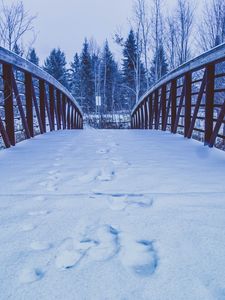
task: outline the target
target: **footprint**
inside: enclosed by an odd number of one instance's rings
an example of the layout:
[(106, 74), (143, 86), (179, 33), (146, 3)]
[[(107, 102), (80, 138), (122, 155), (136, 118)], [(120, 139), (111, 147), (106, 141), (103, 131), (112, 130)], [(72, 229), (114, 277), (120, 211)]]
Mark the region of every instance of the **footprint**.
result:
[(103, 181), (111, 181), (115, 175), (115, 172), (113, 168), (107, 167), (103, 167), (100, 172), (100, 173), (97, 177), (98, 180)]
[(61, 252), (57, 255), (55, 262), (56, 267), (60, 269), (68, 269), (73, 267), (79, 262), (82, 257), (82, 254), (75, 250), (65, 250)]
[(23, 269), (19, 275), (19, 281), (22, 283), (31, 283), (41, 279), (44, 277), (45, 273), (42, 269), (43, 268), (34, 267), (36, 268), (28, 268), (30, 267)]
[(158, 261), (155, 249), (152, 241), (144, 240), (135, 241), (130, 237), (124, 234), (121, 236), (120, 234), (121, 246), (121, 250), (119, 256), (122, 264), (127, 268), (131, 270), (136, 274), (140, 276), (150, 276), (156, 271)]
[(129, 195), (128, 199), (126, 201), (127, 204), (131, 206), (134, 206), (144, 208), (151, 207), (153, 204), (153, 198), (147, 196), (141, 195), (143, 196), (137, 195)]
[(58, 189), (55, 183), (51, 181), (50, 181), (46, 183), (46, 190), (49, 192), (56, 192)]
[(112, 259), (118, 252), (120, 247), (119, 242), (118, 236), (119, 232), (113, 227), (110, 225), (105, 225), (98, 228), (98, 229), (96, 233), (96, 238), (98, 243), (95, 244), (95, 247), (90, 248), (89, 252), (88, 253), (89, 258), (95, 261), (106, 261)]
[(27, 223), (28, 224), (25, 224), (21, 225), (21, 231), (23, 232), (30, 231), (34, 230), (37, 226), (36, 225)]
[(33, 241), (30, 245), (31, 249), (35, 250), (39, 250), (39, 251), (43, 250), (47, 250), (53, 247), (53, 245), (51, 243), (47, 242)]
[(28, 215), (33, 216), (37, 216), (46, 215), (50, 213), (50, 211), (46, 210), (40, 210), (36, 211), (32, 211), (28, 213)]
[(149, 197), (137, 195), (131, 195), (117, 194), (113, 194), (108, 197), (108, 201), (110, 209), (115, 210), (123, 210), (127, 208), (133, 206), (131, 207), (146, 208), (152, 206), (153, 202), (153, 199)]
[(110, 152), (110, 149), (104, 148), (100, 149), (95, 152), (98, 154), (106, 154)]
[(63, 241), (58, 250), (58, 253), (55, 260), (55, 264), (57, 268), (62, 269), (68, 269), (74, 267), (82, 258), (85, 254), (75, 248), (74, 241), (72, 238), (68, 238)]
[(115, 194), (108, 197), (109, 208), (112, 210), (124, 210), (127, 206), (128, 204), (126, 203), (127, 197), (127, 195)]
[(89, 183), (95, 180), (96, 180), (97, 176), (98, 178), (99, 172), (97, 169), (93, 169), (89, 171), (88, 172), (88, 173), (81, 175), (83, 176), (78, 177), (78, 181), (81, 183)]

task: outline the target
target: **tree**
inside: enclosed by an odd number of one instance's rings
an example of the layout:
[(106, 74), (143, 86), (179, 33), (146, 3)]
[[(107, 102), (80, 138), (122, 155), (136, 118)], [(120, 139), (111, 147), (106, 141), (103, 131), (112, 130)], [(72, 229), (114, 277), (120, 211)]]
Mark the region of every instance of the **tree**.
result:
[[(154, 80), (156, 77), (160, 78), (165, 75), (168, 71), (168, 66), (165, 53), (164, 50), (162, 43), (159, 47), (158, 52), (159, 53), (156, 53), (152, 63), (151, 72), (151, 76), (150, 77), (152, 82), (154, 82)], [(157, 72), (157, 75), (154, 73)]]
[(59, 48), (57, 49), (53, 49), (50, 54), (48, 58), (45, 60), (44, 65), (44, 70), (46, 71), (54, 77), (65, 86), (67, 86), (67, 78), (66, 61), (65, 54)]
[(23, 52), (17, 44), (18, 43), (14, 44), (14, 46), (12, 50), (14, 53), (20, 56), (23, 56)]
[(151, 11), (152, 16), (153, 14), (152, 25), (153, 31), (152, 35), (153, 39), (153, 55), (155, 59), (155, 66), (154, 64), (155, 70), (156, 71), (152, 72), (155, 76), (155, 78), (152, 78), (152, 83), (153, 83), (159, 80), (160, 76), (160, 73), (158, 72), (160, 69), (160, 67), (158, 65), (159, 61), (160, 61), (157, 56), (158, 56), (160, 52), (159, 49), (161, 44), (162, 46), (163, 36), (163, 26), (162, 24), (163, 22), (161, 10), (162, 1), (160, 0), (153, 0), (153, 5)]
[(166, 36), (165, 34), (166, 40), (166, 47), (168, 60), (170, 69), (173, 69), (178, 66), (182, 64), (191, 58), (191, 35), (193, 31), (194, 12), (194, 8), (189, 0), (178, 0), (176, 8), (174, 11), (174, 13), (167, 17), (166, 22)]
[(28, 53), (28, 55), (27, 59), (34, 64), (38, 66), (39, 64), (39, 59), (34, 48), (31, 48)]
[(122, 65), (123, 79), (123, 84), (125, 91), (125, 97), (129, 99), (130, 106), (130, 110), (134, 104), (138, 102), (140, 95), (144, 92), (140, 88), (144, 85), (142, 84), (146, 85), (145, 71), (142, 63), (141, 63), (139, 47), (138, 46), (138, 40), (135, 36), (134, 32), (131, 28), (127, 39), (123, 45), (123, 61)]
[(177, 47), (178, 63), (179, 65), (185, 62), (189, 59), (191, 55), (190, 44), (190, 38), (192, 30), (193, 20), (193, 15), (194, 9), (191, 5), (191, 3), (187, 0), (178, 0), (177, 19), (177, 33), (176, 37), (177, 41)]
[(109, 48), (108, 42), (106, 40), (103, 52), (102, 62), (101, 67), (102, 89), (102, 97), (103, 101), (104, 111), (110, 112), (113, 110), (114, 104), (115, 85), (116, 81), (117, 70), (117, 66), (115, 62), (112, 54)]
[(81, 90), (80, 92), (81, 86), (81, 80), (80, 67), (81, 69), (80, 63), (80, 59), (78, 53), (75, 53), (73, 61), (71, 64), (72, 75), (71, 76), (70, 90), (75, 99), (77, 99), (80, 104)]
[(84, 111), (86, 112), (90, 112), (95, 110), (94, 88), (94, 84), (92, 68), (92, 63), (91, 56), (89, 50), (89, 46), (86, 38), (83, 45), (83, 49), (81, 55), (80, 61), (81, 65), (80, 69), (81, 87), (81, 96), (83, 100), (82, 106)]
[(206, 51), (224, 42), (225, 40), (225, 4), (224, 0), (208, 0), (204, 2), (203, 19), (199, 27), (199, 44), (202, 50)]
[(34, 31), (33, 22), (36, 16), (30, 16), (28, 11), (25, 11), (22, 1), (14, 2), (10, 5), (7, 6), (2, 0), (1, 4), (0, 15), (0, 43), (5, 47), (12, 51), (15, 45), (21, 44), (21, 39), (26, 33), (30, 31)]
[(146, 0), (135, 0), (134, 3), (135, 23), (136, 23), (137, 31), (139, 31), (141, 36), (141, 41), (139, 42), (143, 45), (142, 50), (144, 59), (144, 63), (146, 74), (146, 90), (149, 89), (150, 84), (149, 81), (149, 46), (150, 42), (151, 26), (151, 19), (149, 13), (148, 15), (149, 8), (147, 5)]

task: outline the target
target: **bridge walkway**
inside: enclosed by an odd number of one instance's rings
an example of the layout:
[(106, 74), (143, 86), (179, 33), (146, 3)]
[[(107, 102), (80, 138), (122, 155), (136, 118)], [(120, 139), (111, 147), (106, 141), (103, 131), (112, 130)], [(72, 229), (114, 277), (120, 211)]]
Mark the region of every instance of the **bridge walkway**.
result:
[(222, 299), (224, 295), (225, 260), (224, 256), (225, 234), (225, 171), (225, 153), (216, 149), (211, 149), (194, 140), (187, 140), (180, 136), (165, 132), (137, 130), (70, 130), (49, 133), (21, 142), (17, 146), (0, 152), (0, 217), (1, 221), (0, 242), (0, 280), (1, 292), (0, 299), (169, 299)]

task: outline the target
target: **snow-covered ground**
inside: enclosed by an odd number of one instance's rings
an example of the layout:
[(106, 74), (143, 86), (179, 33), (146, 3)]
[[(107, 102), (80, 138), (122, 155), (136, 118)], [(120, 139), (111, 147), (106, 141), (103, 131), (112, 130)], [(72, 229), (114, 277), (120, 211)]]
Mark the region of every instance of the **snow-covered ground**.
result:
[(210, 149), (195, 141), (189, 141), (178, 135), (154, 131), (122, 130), (85, 130), (81, 131), (62, 131), (39, 136), (32, 140), (22, 142), (14, 148), (0, 151), (0, 300), (66, 299), (81, 300), (121, 299), (186, 300), (225, 299), (225, 153), (215, 149)]

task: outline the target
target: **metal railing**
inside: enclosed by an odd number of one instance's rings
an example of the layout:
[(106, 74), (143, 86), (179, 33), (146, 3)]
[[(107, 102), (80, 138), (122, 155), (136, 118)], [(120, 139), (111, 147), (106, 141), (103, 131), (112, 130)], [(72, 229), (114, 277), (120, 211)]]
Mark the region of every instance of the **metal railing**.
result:
[(161, 79), (146, 93), (141, 98), (134, 108), (131, 115), (131, 127), (134, 129), (143, 129), (168, 130), (174, 133), (181, 133), (187, 138), (194, 138), (202, 141), (207, 145), (211, 147), (216, 146), (225, 149), (225, 44), (222, 44), (186, 63), (182, 65), (165, 76)]
[(64, 129), (83, 129), (83, 114), (81, 109), (78, 104), (68, 90), (54, 78), (42, 69), (19, 56), (1, 47), (0, 48), (0, 146), (4, 146), (8, 148), (15, 145), (19, 141), (33, 137), (38, 134), (42, 134), (49, 131)]

